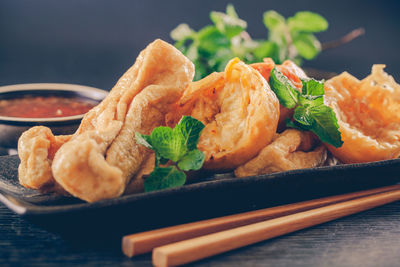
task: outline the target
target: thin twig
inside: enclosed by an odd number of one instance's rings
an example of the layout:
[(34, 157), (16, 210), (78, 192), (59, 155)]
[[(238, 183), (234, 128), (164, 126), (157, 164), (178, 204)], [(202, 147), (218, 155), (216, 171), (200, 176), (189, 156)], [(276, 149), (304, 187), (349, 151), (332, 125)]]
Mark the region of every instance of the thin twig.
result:
[(364, 28), (358, 28), (343, 36), (339, 39), (328, 42), (322, 44), (322, 50), (325, 50), (335, 48), (350, 42), (366, 33)]

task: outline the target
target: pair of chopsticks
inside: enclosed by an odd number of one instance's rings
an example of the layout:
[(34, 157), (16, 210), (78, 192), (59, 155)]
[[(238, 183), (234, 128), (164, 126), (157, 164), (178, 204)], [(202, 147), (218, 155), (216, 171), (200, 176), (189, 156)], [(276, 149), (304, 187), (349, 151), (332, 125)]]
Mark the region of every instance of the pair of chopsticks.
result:
[(177, 266), (198, 260), (275, 237), (340, 218), (386, 204), (400, 200), (400, 185), (394, 185), (385, 187), (323, 198), (281, 206), (253, 211), (170, 227), (124, 236), (122, 240), (122, 249), (124, 254), (131, 257), (153, 251), (153, 266)]

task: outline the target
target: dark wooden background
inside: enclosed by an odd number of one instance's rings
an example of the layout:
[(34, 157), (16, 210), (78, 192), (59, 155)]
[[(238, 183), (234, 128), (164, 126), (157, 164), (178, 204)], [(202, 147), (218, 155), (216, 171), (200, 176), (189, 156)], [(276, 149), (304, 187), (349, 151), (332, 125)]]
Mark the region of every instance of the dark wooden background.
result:
[[(208, 16), (209, 10), (223, 10), (228, 2), (234, 2), (240, 17), (248, 21), (249, 31), (253, 37), (263, 38), (267, 33), (262, 23), (262, 14), (265, 10), (274, 9), (286, 16), (292, 15), (298, 10), (312, 10), (320, 13), (330, 21), (329, 31), (318, 35), (321, 41), (329, 41), (335, 39), (357, 27), (365, 27), (366, 35), (347, 45), (324, 53), (306, 66), (340, 73), (346, 70), (360, 78), (368, 74), (373, 63), (387, 63), (387, 69), (395, 78), (400, 79), (400, 63), (398, 49), (400, 41), (400, 2), (395, 0), (378, 1), (374, 0), (360, 1), (320, 1), (316, 0), (298, 1), (283, 0), (277, 1), (217, 1), (213, 0), (191, 1), (181, 1), (75, 0), (62, 1), (46, 0), (0, 0), (0, 85), (37, 82), (58, 82), (83, 84), (109, 90), (120, 76), (134, 61), (138, 53), (148, 43), (158, 37), (170, 42), (169, 33), (178, 23), (187, 22), (196, 30), (210, 22)], [(231, 252), (197, 263), (193, 266), (400, 266), (400, 202), (389, 205)], [(14, 214), (4, 206), (0, 204), (0, 266), (65, 265), (122, 266), (151, 266), (150, 256), (146, 255), (132, 260), (121, 255), (119, 242), (104, 242), (100, 232), (96, 244), (69, 240), (43, 226), (39, 226)]]

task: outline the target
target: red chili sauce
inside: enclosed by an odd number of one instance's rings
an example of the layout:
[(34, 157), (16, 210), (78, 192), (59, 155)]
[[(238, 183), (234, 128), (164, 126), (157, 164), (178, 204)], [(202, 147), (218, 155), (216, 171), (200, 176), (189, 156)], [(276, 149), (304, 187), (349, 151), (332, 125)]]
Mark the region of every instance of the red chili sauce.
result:
[(84, 114), (97, 104), (77, 97), (49, 96), (35, 96), (29, 95), (21, 97), (8, 99), (0, 99), (0, 116), (27, 118), (47, 118), (71, 116)]

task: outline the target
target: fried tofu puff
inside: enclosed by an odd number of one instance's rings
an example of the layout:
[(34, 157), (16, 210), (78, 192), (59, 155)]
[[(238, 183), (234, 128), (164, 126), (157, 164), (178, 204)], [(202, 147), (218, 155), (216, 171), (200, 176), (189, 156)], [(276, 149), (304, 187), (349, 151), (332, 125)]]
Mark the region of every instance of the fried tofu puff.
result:
[(385, 65), (374, 65), (372, 68), (372, 74), (360, 81), (349, 73), (345, 72), (329, 80), (325, 84), (325, 103), (331, 107), (335, 111), (344, 144), (339, 149), (327, 144), (327, 146), (331, 153), (343, 163), (356, 163), (377, 161), (396, 158), (400, 156), (400, 85), (396, 83), (393, 77), (384, 72)]
[(71, 135), (54, 136), (49, 128), (41, 126), (35, 126), (21, 135), (18, 142), (18, 153), (21, 163), (18, 168), (19, 174), (19, 180), (20, 184), (28, 188), (35, 189), (39, 189), (44, 192), (49, 191), (56, 191), (60, 193), (66, 193), (54, 180), (51, 170), (51, 166), (55, 153), (61, 146), (71, 138)]
[[(18, 151), (21, 161), (19, 168), (19, 178), (22, 185), (32, 188), (41, 189), (45, 186), (60, 186), (72, 195), (89, 202), (93, 202), (120, 196), (125, 190), (126, 186), (139, 172), (151, 154), (150, 150), (136, 143), (135, 132), (148, 134), (156, 127), (163, 125), (168, 108), (180, 98), (184, 90), (192, 80), (194, 75), (194, 65), (181, 52), (171, 45), (160, 40), (155, 40), (140, 53), (135, 63), (120, 79), (104, 100), (85, 115), (78, 130), (71, 136), (63, 138), (54, 136), (47, 127), (34, 127), (24, 133), (19, 141)], [(139, 187), (134, 189), (138, 191), (143, 190), (143, 183), (140, 181), (134, 184)]]
[(165, 121), (165, 115), (168, 111), (168, 107), (177, 101), (194, 77), (194, 65), (181, 52), (171, 45), (159, 39), (150, 44), (141, 52), (132, 68), (123, 76), (104, 101), (87, 114), (76, 134), (56, 152), (52, 166), (52, 170), (55, 180), (66, 190), (73, 195), (89, 202), (118, 197), (125, 191), (126, 186), (139, 170), (152, 152), (136, 142), (135, 132), (148, 134), (156, 127), (163, 125)]
[(236, 58), (228, 63), (224, 73), (213, 73), (199, 81), (191, 83), (180, 100), (175, 104), (171, 111), (166, 117), (168, 126), (175, 126), (183, 115), (190, 115), (204, 123), (205, 127), (202, 133), (197, 147), (205, 153), (205, 159), (204, 168), (215, 170), (231, 170), (246, 162), (257, 155), (261, 149), (271, 142), (276, 131), (279, 117), (279, 101), (264, 78), (257, 71)]
[(326, 148), (321, 144), (315, 148), (317, 141), (310, 132), (305, 132), (293, 129), (287, 129), (282, 133), (276, 135), (273, 142), (262, 149), (258, 156), (236, 169), (234, 173), (236, 177), (242, 177), (292, 170), (296, 169), (311, 168), (321, 166), (326, 161), (327, 157)]

